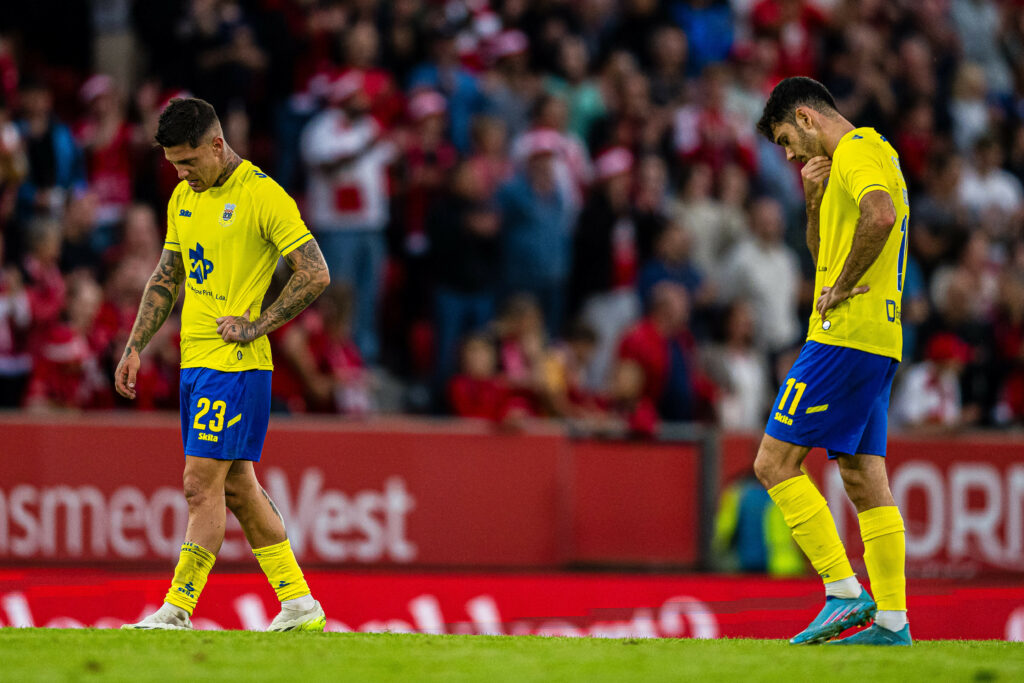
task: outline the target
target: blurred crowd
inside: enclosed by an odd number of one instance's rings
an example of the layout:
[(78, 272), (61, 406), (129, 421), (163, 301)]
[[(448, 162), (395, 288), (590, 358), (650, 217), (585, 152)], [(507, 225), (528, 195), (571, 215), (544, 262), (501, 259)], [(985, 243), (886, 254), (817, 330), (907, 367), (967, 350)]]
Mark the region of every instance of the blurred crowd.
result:
[[(274, 408), (293, 413), (415, 412), (480, 417), (508, 427), (535, 417), (563, 418), (596, 433), (652, 435), (661, 421), (706, 421), (737, 429), (761, 429), (778, 385), (801, 345), (813, 299), (813, 266), (804, 244), (804, 207), (798, 169), (754, 129), (768, 92), (781, 77), (807, 74), (827, 84), (848, 120), (877, 129), (895, 143), (911, 192), (910, 254), (903, 297), (904, 360), (890, 409), (907, 430), (1024, 424), (1024, 3), (1019, 0), (449, 0), (39, 0), (4, 8), (0, 26), (0, 404), (38, 410), (128, 407), (112, 390), (111, 377), (162, 243), (165, 206), (177, 178), (152, 141), (156, 119), (169, 98), (194, 95), (215, 104), (230, 145), (270, 174), (296, 198), (330, 265), (334, 285), (310, 310), (271, 336), (275, 355)], [(178, 316), (175, 312), (146, 349), (136, 408), (177, 408)], [(275, 287), (289, 275), (281, 265)]]

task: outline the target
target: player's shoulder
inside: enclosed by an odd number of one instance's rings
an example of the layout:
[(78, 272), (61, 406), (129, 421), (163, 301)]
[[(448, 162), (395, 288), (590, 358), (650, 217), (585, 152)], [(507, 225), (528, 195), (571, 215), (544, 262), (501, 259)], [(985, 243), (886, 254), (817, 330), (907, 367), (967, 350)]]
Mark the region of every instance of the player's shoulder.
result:
[(864, 127), (853, 130), (848, 135), (836, 149), (835, 157), (847, 160), (870, 157), (878, 155), (884, 155), (891, 146), (886, 138), (873, 128)]
[(180, 203), (186, 195), (186, 191), (191, 191), (186, 180), (181, 180), (174, 188), (168, 201), (169, 205), (176, 205)]
[(278, 202), (291, 199), (286, 191), (276, 181), (254, 164), (247, 162), (239, 170), (243, 172), (240, 182), (241, 187), (256, 201), (261, 203), (268, 202)]

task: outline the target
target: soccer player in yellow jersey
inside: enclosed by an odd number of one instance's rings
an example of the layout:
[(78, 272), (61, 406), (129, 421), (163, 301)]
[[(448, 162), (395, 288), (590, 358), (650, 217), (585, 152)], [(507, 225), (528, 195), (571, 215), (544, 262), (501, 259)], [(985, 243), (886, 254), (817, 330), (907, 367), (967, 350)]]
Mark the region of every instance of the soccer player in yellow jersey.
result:
[[(782, 512), (795, 539), (825, 583), (826, 606), (803, 632), (790, 639), (793, 644), (822, 643), (838, 637), (848, 628), (875, 620), (873, 625), (834, 644), (910, 645), (912, 641), (906, 616), (904, 524), (889, 487), (885, 466), (887, 414), (893, 376), (901, 358), (901, 294), (905, 271), (909, 209), (907, 190), (895, 149), (872, 128), (857, 128), (838, 113), (833, 97), (823, 85), (806, 77), (781, 80), (770, 95), (757, 130), (786, 150), (787, 159), (801, 163), (807, 214), (807, 243), (816, 264), (815, 288), (820, 293), (810, 320), (807, 340), (776, 399), (755, 462), (756, 474)], [(824, 447), (838, 463), (847, 494), (857, 510), (865, 550), (864, 559), (874, 599), (858, 583), (824, 498), (800, 467), (812, 447)]]
[[(147, 285), (126, 349), (114, 375), (119, 394), (133, 400), (142, 351), (173, 308), (183, 283), (186, 290), (182, 314), (180, 414), (185, 460), (183, 481), (189, 520), (172, 584), (160, 609), (127, 629), (191, 630), (190, 618), (225, 536), (225, 506), (237, 517), (255, 555), (283, 606), (267, 630), (324, 630), (326, 617), (318, 601), (314, 600), (291, 549), (281, 517), (255, 476), (254, 463), (259, 461), (269, 419), (272, 361), (267, 334), (287, 322), (315, 300), (329, 283), (328, 269), (294, 202), (276, 182), (229, 148), (213, 106), (200, 99), (173, 99), (161, 114), (155, 138), (181, 180), (169, 201), (166, 239), (160, 260)], [(261, 305), (280, 255), (293, 271), (279, 298), (263, 311)]]

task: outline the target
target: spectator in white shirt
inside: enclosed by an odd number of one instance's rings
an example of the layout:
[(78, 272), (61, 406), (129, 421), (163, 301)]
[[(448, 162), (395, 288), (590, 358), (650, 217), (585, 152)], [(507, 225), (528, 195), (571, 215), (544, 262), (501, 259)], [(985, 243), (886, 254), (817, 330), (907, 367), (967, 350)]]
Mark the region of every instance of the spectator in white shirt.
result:
[(995, 136), (987, 135), (979, 139), (975, 145), (974, 164), (963, 171), (957, 190), (960, 201), (969, 209), (992, 236), (999, 236), (1012, 227), (1024, 208), (1024, 193), (1019, 180), (1011, 173), (1002, 168), (1004, 153)]
[(756, 312), (756, 338), (761, 349), (772, 354), (784, 351), (799, 341), (801, 334), (797, 313), (800, 276), (797, 256), (784, 242), (784, 221), (781, 205), (773, 199), (765, 197), (755, 201), (750, 210), (751, 230), (752, 236), (738, 244), (726, 257), (724, 267), (720, 270), (718, 283), (724, 302), (742, 298), (750, 300)]
[(353, 336), (366, 364), (373, 364), (380, 354), (376, 328), (376, 312), (381, 288), (383, 267), (386, 255), (385, 229), (390, 221), (387, 170), (395, 157), (394, 145), (381, 138), (381, 128), (369, 114), (370, 101), (363, 90), (363, 73), (352, 69), (332, 83), (329, 90), (330, 106), (311, 120), (303, 132), (301, 147), (309, 178), (307, 205), (307, 215), (333, 277), (346, 281), (353, 286), (356, 296)]
[(952, 333), (939, 333), (931, 338), (926, 347), (926, 360), (910, 366), (906, 371), (894, 395), (892, 412), (903, 427), (917, 429), (950, 429), (966, 425), (977, 420), (978, 414), (976, 407), (964, 409), (960, 387), (964, 367), (970, 359), (970, 346)]

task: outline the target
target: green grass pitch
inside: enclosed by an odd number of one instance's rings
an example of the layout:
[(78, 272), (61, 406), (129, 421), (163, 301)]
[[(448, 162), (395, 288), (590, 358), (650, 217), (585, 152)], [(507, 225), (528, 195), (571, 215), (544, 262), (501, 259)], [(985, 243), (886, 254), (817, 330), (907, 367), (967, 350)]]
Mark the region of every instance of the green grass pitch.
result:
[(1024, 681), (1024, 644), (995, 641), (921, 641), (911, 648), (843, 648), (827, 646), (793, 647), (780, 640), (620, 640), (525, 637), (447, 636), (381, 634), (210, 632), (137, 632), (0, 628), (0, 681), (299, 681), (306, 683), (321, 681), (662, 681), (833, 681)]

